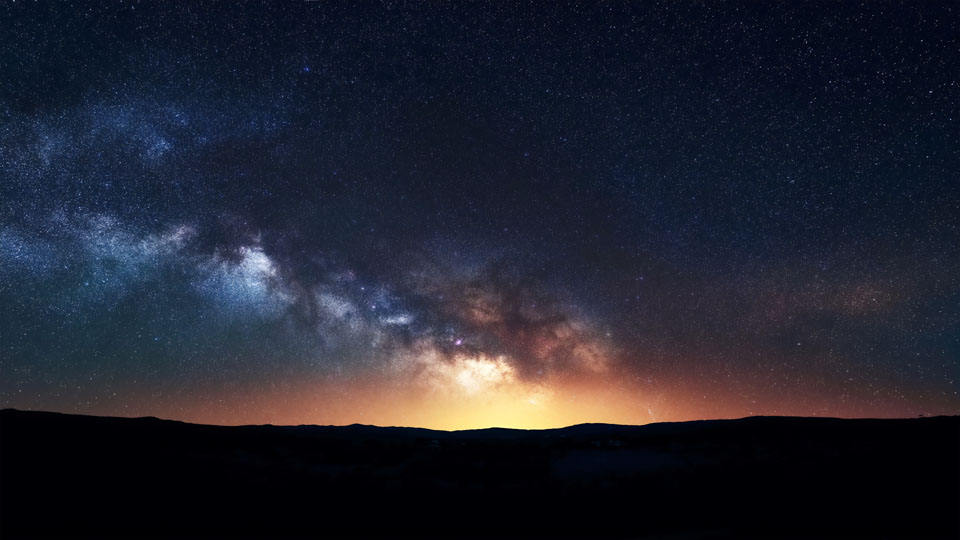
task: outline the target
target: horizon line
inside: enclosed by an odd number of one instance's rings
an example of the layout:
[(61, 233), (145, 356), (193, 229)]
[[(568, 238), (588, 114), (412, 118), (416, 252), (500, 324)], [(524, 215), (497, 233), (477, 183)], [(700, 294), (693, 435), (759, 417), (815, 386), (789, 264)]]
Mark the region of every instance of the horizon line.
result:
[(583, 426), (645, 427), (654, 425), (734, 421), (770, 418), (794, 419), (842, 420), (846, 421), (863, 420), (911, 420), (947, 417), (960, 417), (960, 415), (940, 414), (929, 415), (923, 414), (911, 417), (849, 417), (827, 416), (773, 415), (752, 415), (740, 417), (725, 417), (670, 421), (651, 422), (643, 424), (623, 424), (604, 422), (586, 422), (551, 428), (518, 428), (498, 426), (458, 429), (444, 429), (414, 426), (364, 424), (357, 422), (349, 424), (221, 424), (203, 423), (152, 416), (129, 416), (76, 413), (36, 409), (21, 409), (13, 407), (0, 408), (0, 414), (12, 411), (22, 413), (34, 413), (95, 418), (105, 418), (131, 420), (154, 420), (200, 426), (223, 427), (309, 427), (332, 428), (367, 427), (381, 429), (412, 429), (450, 433), (491, 430), (503, 430), (533, 432), (560, 430)]

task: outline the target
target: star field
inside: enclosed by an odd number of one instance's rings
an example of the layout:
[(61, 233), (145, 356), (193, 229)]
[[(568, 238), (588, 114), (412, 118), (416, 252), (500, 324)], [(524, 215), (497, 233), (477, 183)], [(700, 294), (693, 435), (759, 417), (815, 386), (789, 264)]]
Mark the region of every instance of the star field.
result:
[(175, 4), (146, 2), (90, 3), (4, 2), (0, 15), (0, 289), (0, 406), (117, 415), (149, 415), (216, 423), (369, 423), (451, 428), (490, 426), (545, 427), (592, 421), (631, 423), (768, 414), (878, 416), (960, 413), (960, 115), (960, 12), (951, 3), (506, 3), (452, 4), (320, 2)]

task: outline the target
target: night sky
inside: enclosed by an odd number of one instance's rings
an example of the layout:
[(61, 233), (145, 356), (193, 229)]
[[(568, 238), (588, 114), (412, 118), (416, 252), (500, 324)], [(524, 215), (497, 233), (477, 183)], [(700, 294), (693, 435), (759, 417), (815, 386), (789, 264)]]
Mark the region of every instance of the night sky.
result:
[(380, 424), (443, 428), (560, 426), (583, 422), (629, 423), (765, 415), (892, 417), (960, 413), (960, 5), (952, 2), (638, 2), (632, 3), (112, 2), (72, 3), (0, 1), (0, 406), (228, 424)]

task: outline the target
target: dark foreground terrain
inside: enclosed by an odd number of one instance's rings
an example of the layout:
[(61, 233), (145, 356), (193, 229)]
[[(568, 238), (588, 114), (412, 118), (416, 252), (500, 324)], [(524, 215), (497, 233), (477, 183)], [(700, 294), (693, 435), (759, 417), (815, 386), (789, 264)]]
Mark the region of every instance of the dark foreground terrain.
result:
[(27, 537), (337, 537), (341, 536), (622, 537), (685, 538), (746, 537), (854, 537), (887, 538), (960, 537), (960, 416), (898, 420), (854, 420), (770, 417), (641, 426), (583, 425), (544, 431), (489, 430), (445, 432), (406, 428), (349, 427), (217, 427), (146, 418), (122, 419), (4, 410), (0, 413), (0, 538)]

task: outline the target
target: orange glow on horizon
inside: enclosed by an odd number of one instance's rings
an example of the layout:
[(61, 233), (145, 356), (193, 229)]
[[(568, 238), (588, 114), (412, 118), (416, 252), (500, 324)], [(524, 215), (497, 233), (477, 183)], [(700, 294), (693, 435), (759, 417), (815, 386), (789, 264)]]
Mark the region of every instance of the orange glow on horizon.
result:
[[(875, 402), (849, 399), (840, 403), (828, 386), (781, 388), (740, 381), (740, 387), (699, 384), (690, 378), (640, 377), (636, 372), (611, 363), (600, 346), (578, 351), (578, 363), (562, 369), (524, 372), (507, 357), (466, 350), (443, 354), (431, 347), (414, 348), (414, 354), (398, 354), (380, 368), (348, 375), (303, 377), (266, 385), (253, 380), (245, 384), (211, 383), (162, 394), (145, 394), (134, 389), (85, 407), (59, 409), (63, 412), (111, 416), (150, 416), (203, 424), (232, 425), (270, 424), (279, 425), (336, 425), (363, 424), (453, 430), (490, 428), (547, 429), (586, 423), (605, 423), (639, 425), (648, 423), (744, 417), (758, 415), (862, 417), (893, 417), (916, 416), (912, 409), (936, 415), (928, 406), (902, 401)], [(947, 402), (938, 414), (953, 414)], [(31, 409), (31, 405), (11, 403), (13, 407)]]
[(612, 373), (583, 379), (552, 377), (537, 382), (516, 378), (498, 381), (497, 376), (510, 371), (493, 363), (475, 365), (467, 362), (451, 372), (450, 386), (431, 378), (430, 384), (402, 382), (381, 376), (345, 381), (341, 379), (304, 381), (267, 390), (256, 388), (209, 388), (186, 399), (172, 395), (161, 401), (126, 403), (122, 410), (106, 404), (84, 410), (62, 411), (96, 415), (150, 416), (203, 424), (232, 425), (270, 424), (279, 425), (347, 425), (356, 423), (383, 426), (417, 427), (446, 430), (479, 429), (493, 427), (528, 429), (558, 428), (583, 423), (606, 423), (640, 425), (648, 423), (741, 417), (759, 415), (866, 417), (904, 417), (903, 409), (894, 407), (878, 408), (864, 403), (843, 409), (831, 408), (832, 396), (826, 392), (820, 396), (806, 395), (804, 402), (773, 394), (762, 397), (763, 405), (750, 405), (732, 394), (710, 393), (676, 384), (666, 384), (670, 391), (635, 382)]

